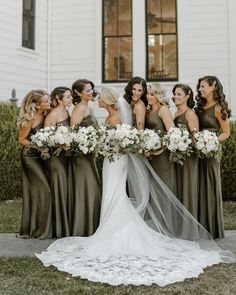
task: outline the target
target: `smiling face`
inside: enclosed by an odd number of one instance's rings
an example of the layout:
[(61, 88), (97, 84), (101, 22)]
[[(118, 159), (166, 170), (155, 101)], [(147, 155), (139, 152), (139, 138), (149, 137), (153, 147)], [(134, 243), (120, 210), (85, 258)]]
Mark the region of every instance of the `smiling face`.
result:
[(83, 90), (79, 93), (81, 100), (85, 100), (88, 101), (92, 99), (93, 97), (93, 88), (91, 84), (89, 83), (85, 85)]
[(64, 107), (66, 107), (70, 105), (72, 101), (72, 97), (71, 92), (70, 90), (66, 90), (63, 95), (63, 97), (60, 101), (61, 105)]
[(204, 80), (200, 82), (199, 90), (201, 94), (202, 97), (206, 99), (207, 99), (213, 95), (214, 87), (215, 87), (214, 85), (210, 86), (207, 81)]
[(187, 102), (189, 97), (189, 95), (186, 95), (182, 88), (179, 87), (175, 89), (174, 93), (173, 100), (176, 106), (184, 105), (188, 103)]
[(144, 93), (144, 90), (142, 85), (141, 84), (137, 84), (137, 83), (133, 85), (132, 88), (132, 100), (134, 101), (138, 101)]
[(38, 106), (38, 110), (39, 109), (43, 112), (50, 109), (50, 103), (51, 103), (49, 95), (45, 94), (47, 95), (42, 96), (40, 100), (40, 102)]
[(149, 88), (147, 92), (147, 97), (148, 105), (151, 106), (152, 106), (158, 103), (157, 94), (153, 90)]

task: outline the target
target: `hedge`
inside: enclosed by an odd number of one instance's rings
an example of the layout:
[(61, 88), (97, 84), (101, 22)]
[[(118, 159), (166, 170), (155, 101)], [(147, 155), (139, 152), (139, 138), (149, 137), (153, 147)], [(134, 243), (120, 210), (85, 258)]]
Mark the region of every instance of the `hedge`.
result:
[[(4, 200), (18, 198), (22, 198), (22, 179), (20, 157), (20, 147), (18, 143), (18, 129), (16, 125), (19, 109), (14, 105), (8, 102), (0, 102), (0, 177), (1, 181), (0, 188), (0, 200)], [(236, 121), (230, 123), (231, 131), (231, 136), (223, 145), (223, 153), (221, 163), (222, 185), (222, 189), (224, 200), (236, 200)], [(99, 173), (101, 176), (102, 168), (102, 158), (98, 158), (98, 163)]]

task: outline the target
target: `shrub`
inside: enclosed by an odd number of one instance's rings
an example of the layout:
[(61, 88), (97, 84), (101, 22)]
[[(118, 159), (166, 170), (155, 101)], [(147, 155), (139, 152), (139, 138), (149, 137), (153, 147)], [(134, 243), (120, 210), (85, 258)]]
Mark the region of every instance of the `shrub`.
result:
[(236, 202), (236, 121), (232, 122), (230, 122), (230, 126), (231, 134), (229, 139), (225, 141), (223, 145), (222, 144), (223, 150), (221, 162), (221, 169), (222, 187), (222, 191), (224, 200), (235, 200)]
[(18, 129), (16, 123), (18, 116), (19, 111), (16, 106), (8, 102), (0, 102), (0, 134), (1, 138), (0, 145), (0, 175), (1, 183), (0, 196), (0, 200), (3, 200), (21, 197), (22, 195), (22, 178), (21, 174), (20, 151), (20, 147), (18, 144)]

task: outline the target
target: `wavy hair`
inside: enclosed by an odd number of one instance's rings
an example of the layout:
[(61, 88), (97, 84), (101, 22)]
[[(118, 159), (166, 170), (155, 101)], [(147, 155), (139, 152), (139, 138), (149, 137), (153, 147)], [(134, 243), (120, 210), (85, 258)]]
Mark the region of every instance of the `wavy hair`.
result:
[(148, 88), (149, 89), (154, 92), (157, 96), (157, 98), (161, 105), (165, 105), (169, 107), (169, 100), (167, 96), (166, 97), (166, 92), (165, 90), (160, 83), (153, 83), (149, 85)]
[(57, 87), (53, 89), (50, 95), (51, 101), (51, 107), (54, 108), (60, 103), (58, 101), (63, 99), (64, 97), (64, 93), (69, 90), (71, 93), (71, 89), (67, 87), (63, 86), (61, 87)]
[(91, 85), (93, 90), (94, 90), (94, 86), (95, 86), (93, 82), (89, 80), (85, 79), (78, 79), (73, 83), (71, 88), (72, 90), (72, 95), (73, 99), (72, 102), (74, 105), (80, 102), (81, 100), (79, 93), (81, 93), (84, 89), (87, 84), (89, 84)]
[(23, 121), (28, 121), (33, 120), (36, 113), (38, 109), (36, 108), (40, 105), (41, 99), (44, 95), (48, 95), (48, 93), (46, 91), (42, 90), (32, 90), (28, 93), (27, 93), (23, 100), (21, 104), (19, 115), (19, 118), (17, 122), (18, 127), (20, 127)]
[(203, 110), (207, 102), (206, 98), (205, 98), (201, 96), (200, 87), (200, 83), (203, 81), (207, 82), (210, 86), (214, 85), (213, 96), (214, 98), (220, 106), (221, 108), (221, 117), (224, 121), (225, 120), (231, 116), (231, 111), (228, 106), (228, 102), (225, 99), (225, 95), (223, 91), (223, 87), (221, 83), (217, 77), (215, 76), (204, 76), (200, 78), (199, 79), (197, 85), (197, 93), (196, 97), (197, 103), (196, 112), (201, 113)]
[(127, 85), (124, 89), (125, 93), (123, 97), (124, 97), (129, 104), (131, 104), (132, 96), (132, 88), (134, 84), (138, 84), (142, 85), (144, 93), (143, 94), (141, 97), (141, 99), (144, 103), (146, 107), (147, 105), (147, 100), (146, 96), (147, 92), (147, 86), (146, 82), (143, 78), (136, 76), (129, 80)]
[[(181, 88), (185, 94), (185, 95), (189, 95), (189, 97), (187, 101), (187, 106), (192, 109), (195, 105), (194, 96), (193, 92), (190, 86), (189, 86), (185, 84), (179, 83), (175, 85), (174, 86), (172, 90), (173, 96), (175, 92), (175, 91), (177, 88)], [(175, 100), (172, 97), (173, 101)]]

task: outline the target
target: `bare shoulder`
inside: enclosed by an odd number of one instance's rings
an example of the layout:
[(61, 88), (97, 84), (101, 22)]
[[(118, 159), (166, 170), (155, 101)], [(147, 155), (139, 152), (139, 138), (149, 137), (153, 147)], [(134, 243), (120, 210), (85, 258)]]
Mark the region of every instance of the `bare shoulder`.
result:
[(171, 113), (167, 105), (162, 105), (159, 110), (159, 115), (171, 114)]
[(197, 116), (194, 110), (193, 110), (189, 108), (190, 109), (187, 109), (186, 113), (186, 117), (189, 118), (197, 118)]

